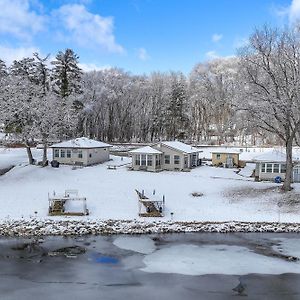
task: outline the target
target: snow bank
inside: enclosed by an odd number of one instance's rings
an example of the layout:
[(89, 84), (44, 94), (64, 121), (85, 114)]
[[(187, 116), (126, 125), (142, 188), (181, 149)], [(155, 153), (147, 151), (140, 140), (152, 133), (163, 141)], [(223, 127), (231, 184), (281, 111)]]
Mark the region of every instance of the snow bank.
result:
[(243, 168), (241, 168), (240, 172), (238, 174), (241, 176), (246, 177), (250, 177), (253, 173), (253, 172), (255, 169), (256, 164), (252, 163), (247, 163), (245, 167)]
[(244, 247), (223, 245), (207, 245), (203, 246), (189, 245), (177, 245), (158, 250), (153, 253), (146, 256), (143, 260), (146, 266), (142, 271), (154, 273), (174, 273), (188, 275), (221, 274), (232, 275), (243, 275), (251, 273), (266, 274), (300, 273), (300, 262), (288, 262), (277, 258), (265, 256), (255, 253)]

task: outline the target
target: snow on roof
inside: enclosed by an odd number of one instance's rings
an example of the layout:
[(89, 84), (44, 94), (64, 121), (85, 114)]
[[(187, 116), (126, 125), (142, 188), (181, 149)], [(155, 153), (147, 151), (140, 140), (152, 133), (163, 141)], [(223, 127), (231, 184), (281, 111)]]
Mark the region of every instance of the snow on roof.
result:
[(211, 153), (217, 153), (221, 154), (225, 153), (228, 154), (238, 154), (242, 153), (240, 151), (235, 149), (230, 149), (230, 148), (228, 149), (219, 149), (211, 151)]
[(73, 140), (66, 141), (52, 145), (51, 148), (95, 148), (101, 148), (112, 147), (112, 145), (107, 144), (103, 142), (98, 141), (86, 138), (87, 137), (80, 137), (82, 138), (71, 139)]
[(203, 152), (203, 151), (197, 148), (191, 146), (187, 144), (183, 143), (179, 141), (164, 141), (160, 143), (171, 148), (172, 148), (188, 154), (199, 152)]
[(156, 154), (162, 154), (162, 152), (153, 148), (149, 146), (147, 146), (139, 148), (129, 151), (129, 153), (135, 153)]
[[(285, 153), (274, 149), (274, 150), (264, 153), (253, 158), (253, 161), (258, 162), (285, 162), (286, 160), (286, 155)], [(294, 156), (293, 157), (293, 161), (299, 160), (299, 158)]]

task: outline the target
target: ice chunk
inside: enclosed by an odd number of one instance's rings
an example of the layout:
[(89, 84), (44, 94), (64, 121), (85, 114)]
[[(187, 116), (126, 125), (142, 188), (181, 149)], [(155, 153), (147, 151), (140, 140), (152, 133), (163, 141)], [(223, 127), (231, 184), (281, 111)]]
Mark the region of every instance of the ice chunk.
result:
[(124, 236), (120, 236), (114, 240), (113, 244), (118, 247), (122, 249), (131, 250), (139, 253), (148, 254), (152, 253), (156, 248), (154, 242), (151, 238), (147, 237), (140, 237)]

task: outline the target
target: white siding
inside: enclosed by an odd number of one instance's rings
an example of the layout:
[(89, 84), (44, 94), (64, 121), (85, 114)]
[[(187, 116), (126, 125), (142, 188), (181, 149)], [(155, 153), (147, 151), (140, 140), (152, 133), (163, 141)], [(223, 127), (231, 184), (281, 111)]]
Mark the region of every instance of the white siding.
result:
[[(85, 166), (104, 162), (109, 160), (109, 148), (97, 148), (87, 149), (57, 148), (53, 148), (53, 160), (57, 160), (59, 163), (64, 164), (71, 164), (69, 165), (81, 164)], [(59, 149), (59, 157), (55, 157), (55, 151)], [(67, 150), (71, 150), (71, 157), (67, 157)], [(61, 157), (62, 151), (64, 151), (65, 155), (65, 157)], [(80, 157), (79, 153), (82, 153), (82, 157)]]
[[(167, 147), (162, 144), (161, 144), (153, 146), (153, 148), (154, 148), (162, 152), (163, 152), (162, 159), (162, 169), (167, 170), (176, 170), (176, 169), (180, 170), (184, 169), (184, 155), (179, 151), (174, 150)], [(180, 159), (180, 163), (179, 164), (175, 164), (174, 161), (174, 156), (178, 155)], [(165, 155), (170, 155), (170, 164), (165, 164)]]
[(109, 148), (95, 148), (93, 149), (88, 149), (87, 154), (87, 165), (97, 164), (98, 163), (102, 163), (109, 160)]

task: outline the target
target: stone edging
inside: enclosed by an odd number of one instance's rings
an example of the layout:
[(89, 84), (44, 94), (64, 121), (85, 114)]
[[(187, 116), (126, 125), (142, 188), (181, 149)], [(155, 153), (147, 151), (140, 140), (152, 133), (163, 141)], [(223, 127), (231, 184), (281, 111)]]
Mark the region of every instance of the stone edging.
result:
[(243, 232), (252, 232), (261, 233), (265, 232), (288, 233), (300, 233), (300, 223), (286, 223), (264, 222), (241, 222), (237, 221), (221, 222), (184, 222), (160, 221), (146, 222), (138, 220), (75, 220), (60, 220), (46, 219), (44, 220), (32, 219), (30, 220), (10, 220), (0, 222), (0, 236), (24, 237), (37, 236), (46, 236), (55, 235), (64, 236), (85, 235), (90, 234), (94, 235), (119, 234), (139, 234), (162, 233), (212, 232), (220, 233)]

